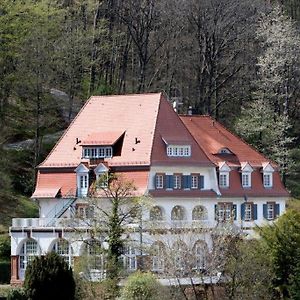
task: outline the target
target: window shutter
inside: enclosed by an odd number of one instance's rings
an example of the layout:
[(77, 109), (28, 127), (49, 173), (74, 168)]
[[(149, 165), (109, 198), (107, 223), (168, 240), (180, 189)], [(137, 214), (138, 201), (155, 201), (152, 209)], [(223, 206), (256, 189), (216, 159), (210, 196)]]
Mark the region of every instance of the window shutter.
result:
[(245, 220), (245, 203), (242, 203), (241, 206), (241, 220)]
[(166, 186), (166, 176), (167, 175), (163, 174), (163, 187), (165, 190)]
[(280, 204), (275, 204), (275, 218), (279, 216), (280, 214)]
[(234, 219), (235, 221), (237, 218), (237, 206), (238, 205), (234, 204), (232, 206), (232, 211)]
[(199, 177), (199, 188), (202, 189), (204, 188), (204, 177), (205, 176), (201, 175)]
[(164, 176), (166, 177), (166, 188), (169, 189), (173, 188), (173, 175), (168, 175)]
[(191, 188), (191, 176), (190, 175), (188, 176), (187, 177), (188, 188)]
[(189, 175), (184, 175), (182, 176), (183, 180), (183, 188), (185, 189), (189, 189), (191, 187), (190, 182), (191, 182), (190, 177)]
[(157, 189), (157, 184), (156, 186), (157, 180), (157, 174), (155, 174), (154, 179), (154, 188)]
[(267, 204), (263, 204), (263, 216), (266, 220), (267, 218)]
[(215, 204), (215, 220), (218, 220), (218, 206), (219, 205)]
[(253, 204), (252, 206), (253, 212), (253, 220), (257, 220), (257, 204)]

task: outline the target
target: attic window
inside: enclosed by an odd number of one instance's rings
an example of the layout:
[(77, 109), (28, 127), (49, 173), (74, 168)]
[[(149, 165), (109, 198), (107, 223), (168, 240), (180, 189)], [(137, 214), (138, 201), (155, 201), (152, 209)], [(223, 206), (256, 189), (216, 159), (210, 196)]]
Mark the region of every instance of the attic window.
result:
[(219, 154), (232, 154), (232, 152), (227, 148), (222, 148), (219, 150)]
[(113, 155), (113, 150), (111, 146), (106, 146), (108, 147), (84, 147), (83, 150), (83, 158), (111, 158)]
[(167, 148), (167, 155), (170, 157), (187, 157), (191, 156), (191, 146), (189, 145), (168, 145)]

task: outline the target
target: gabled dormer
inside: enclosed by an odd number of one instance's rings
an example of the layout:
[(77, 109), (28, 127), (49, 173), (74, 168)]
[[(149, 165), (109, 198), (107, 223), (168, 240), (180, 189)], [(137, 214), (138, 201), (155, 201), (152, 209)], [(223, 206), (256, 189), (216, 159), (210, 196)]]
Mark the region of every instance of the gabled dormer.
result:
[(250, 182), (253, 180), (251, 180), (253, 169), (251, 165), (247, 162), (242, 162), (241, 165), (241, 177), (242, 187), (245, 188), (251, 188), (252, 183)]
[(263, 186), (266, 188), (272, 188), (273, 186), (273, 174), (275, 170), (274, 169), (270, 163), (271, 162), (266, 162), (262, 163), (263, 183)]
[(229, 174), (231, 170), (231, 169), (226, 162), (220, 162), (219, 165), (219, 184), (220, 188), (229, 188)]
[(218, 154), (233, 154), (228, 148), (224, 147), (223, 147), (218, 150)]
[(89, 183), (89, 170), (82, 162), (75, 170), (76, 174), (77, 184), (77, 197), (86, 197), (88, 193)]
[(108, 181), (108, 176), (109, 168), (104, 165), (103, 163), (99, 163), (95, 169), (94, 168), (94, 172), (96, 176), (96, 181), (101, 180), (101, 187), (107, 187)]
[(166, 153), (168, 157), (190, 157), (191, 155), (191, 146), (188, 142), (184, 141), (179, 141), (171, 140), (164, 138), (162, 138), (166, 146)]

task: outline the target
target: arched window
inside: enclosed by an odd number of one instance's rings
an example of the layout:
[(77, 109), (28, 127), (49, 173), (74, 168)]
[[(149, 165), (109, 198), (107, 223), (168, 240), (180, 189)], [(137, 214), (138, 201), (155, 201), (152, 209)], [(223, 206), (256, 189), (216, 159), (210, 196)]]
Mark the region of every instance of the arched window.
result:
[(153, 243), (151, 247), (152, 261), (152, 271), (161, 272), (164, 270), (165, 251), (165, 247), (163, 243), (158, 241), (158, 242)]
[(57, 240), (53, 246), (52, 251), (63, 257), (63, 258), (71, 268), (73, 265), (73, 250), (70, 243), (67, 240), (63, 239), (59, 239), (58, 242)]
[(174, 262), (175, 270), (182, 271), (186, 269), (186, 260), (189, 256), (188, 249), (186, 245), (183, 241), (178, 241), (173, 244)]
[(136, 249), (132, 246), (125, 246), (123, 256), (123, 260), (124, 268), (129, 271), (133, 271), (137, 269), (137, 268)]
[(93, 281), (98, 281), (105, 278), (106, 277), (105, 266), (105, 256), (103, 252), (100, 241), (93, 239), (91, 240), (85, 241), (84, 245), (84, 249), (83, 253), (86, 257), (86, 262), (87, 274), (90, 280)]
[(203, 206), (199, 206), (201, 205), (194, 207), (193, 211), (192, 212), (192, 220), (207, 220), (208, 216), (207, 209)]
[(150, 220), (156, 221), (160, 221), (163, 220), (164, 216), (163, 210), (162, 208), (158, 206), (155, 206), (150, 209)]
[(193, 251), (195, 259), (195, 264), (194, 268), (197, 270), (201, 271), (205, 270), (206, 266), (207, 256), (208, 250), (207, 245), (205, 241), (198, 240), (194, 245)]
[(25, 274), (26, 267), (31, 263), (36, 256), (40, 255), (40, 249), (37, 242), (33, 239), (29, 239), (24, 242), (20, 251), (19, 262), (19, 268), (20, 272), (19, 273), (20, 279), (23, 279)]
[(171, 220), (175, 221), (184, 220), (186, 219), (186, 216), (185, 209), (181, 206), (178, 205), (174, 207), (173, 208), (171, 212)]

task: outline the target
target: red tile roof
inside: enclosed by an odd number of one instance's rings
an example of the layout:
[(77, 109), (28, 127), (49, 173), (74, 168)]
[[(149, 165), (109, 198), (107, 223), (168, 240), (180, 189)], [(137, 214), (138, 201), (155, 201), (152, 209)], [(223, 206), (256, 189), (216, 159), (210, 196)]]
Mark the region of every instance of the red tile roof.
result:
[[(237, 136), (232, 133), (219, 123), (209, 116), (180, 116), (181, 119), (209, 158), (215, 163), (227, 161), (230, 166), (238, 165), (242, 162), (249, 162), (252, 167), (261, 167), (263, 162), (270, 162), (270, 160), (265, 157)], [(223, 148), (228, 148), (233, 154), (218, 154), (219, 150)], [(272, 161), (272, 166), (276, 166)]]
[[(74, 171), (66, 170), (39, 170), (38, 172), (37, 179), (36, 188), (31, 198), (47, 198), (51, 197), (50, 194), (53, 195), (55, 191), (60, 191), (62, 197), (66, 197), (70, 196), (71, 197), (76, 195), (76, 174)], [(59, 193), (55, 193), (57, 194), (51, 198), (53, 198)]]
[[(98, 137), (102, 134), (107, 137), (108, 132), (120, 133), (125, 131), (121, 156), (115, 156), (111, 159), (107, 159), (108, 163), (113, 166), (122, 165), (150, 165), (150, 158), (153, 138), (159, 106), (162, 96), (159, 92), (155, 94), (120, 95), (116, 96), (94, 96), (89, 99), (78, 114), (69, 127), (45, 160), (39, 167), (77, 167), (82, 160), (82, 148), (80, 144), (76, 144), (76, 140), (82, 141), (89, 140), (94, 133), (97, 133)], [(112, 140), (116, 138), (115, 134), (108, 139)], [(141, 142), (136, 144), (136, 139)]]
[(89, 134), (86, 139), (83, 140), (80, 144), (81, 146), (100, 145), (108, 146), (109, 145), (114, 145), (119, 138), (123, 135), (124, 131), (119, 131), (115, 132), (98, 132)]
[[(182, 121), (178, 118), (178, 114), (174, 110), (170, 103), (166, 101), (161, 101), (160, 103), (155, 132), (152, 151), (151, 160), (152, 165), (170, 165), (174, 164), (179, 165), (192, 165), (213, 166), (207, 155), (204, 152), (198, 145), (191, 134), (184, 125)], [(168, 157), (166, 151), (166, 144), (183, 145), (191, 145), (191, 157)]]

